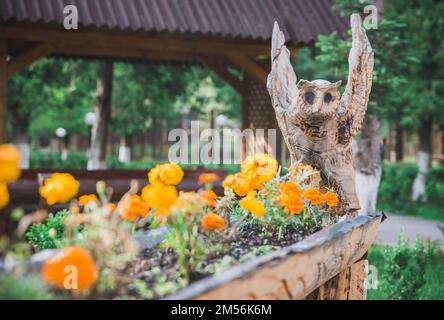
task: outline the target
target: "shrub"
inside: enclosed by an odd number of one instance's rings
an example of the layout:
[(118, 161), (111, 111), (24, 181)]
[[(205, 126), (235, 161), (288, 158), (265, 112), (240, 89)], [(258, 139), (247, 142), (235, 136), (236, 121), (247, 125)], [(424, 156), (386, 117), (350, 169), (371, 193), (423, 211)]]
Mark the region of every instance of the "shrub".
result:
[(397, 213), (410, 214), (429, 218), (443, 220), (444, 216), (441, 209), (444, 204), (444, 168), (439, 167), (435, 168), (431, 168), (427, 174), (426, 181), (426, 203), (420, 202), (415, 202), (411, 200), (411, 194), (414, 180), (418, 172), (418, 167), (414, 164), (397, 163), (397, 164), (383, 164), (382, 177), (378, 194), (378, 209)]
[(40, 250), (47, 249), (52, 249), (58, 247), (58, 241), (62, 240), (65, 236), (65, 229), (64, 220), (68, 215), (70, 211), (64, 210), (58, 212), (54, 215), (50, 213), (45, 224), (41, 223), (31, 225), (30, 229), (26, 235), (28, 240), (32, 245), (37, 246)]
[(417, 166), (413, 164), (383, 164), (382, 177), (379, 189), (378, 198), (378, 204), (382, 209), (389, 210), (400, 210), (405, 209), (410, 202), (410, 194), (411, 196), (413, 182), (417, 174), (418, 170)]
[(428, 265), (438, 254), (436, 243), (424, 240), (418, 237), (414, 247), (410, 246), (410, 243), (404, 239), (402, 231), (395, 247), (387, 247), (383, 252), (383, 263), (380, 275), (381, 292), (384, 298), (388, 299), (405, 300), (418, 299), (420, 295), (420, 291), (426, 282), (425, 276)]
[(85, 153), (81, 152), (69, 152), (66, 160), (62, 160), (61, 153), (57, 152), (48, 152), (32, 151), (30, 157), (30, 167), (33, 168), (59, 169), (86, 169), (87, 165), (87, 157)]

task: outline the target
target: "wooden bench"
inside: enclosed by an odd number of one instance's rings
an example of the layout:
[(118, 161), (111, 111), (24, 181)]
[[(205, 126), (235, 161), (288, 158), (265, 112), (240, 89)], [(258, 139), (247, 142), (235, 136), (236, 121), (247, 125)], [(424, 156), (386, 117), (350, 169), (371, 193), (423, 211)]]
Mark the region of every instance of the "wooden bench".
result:
[[(23, 170), (19, 179), (15, 182), (8, 185), (10, 196), (10, 205), (0, 213), (0, 234), (9, 233), (14, 229), (16, 223), (10, 220), (9, 216), (9, 212), (15, 208), (21, 208), (27, 213), (34, 211), (39, 208), (44, 208), (50, 211), (56, 211), (67, 207), (67, 204), (48, 207), (45, 202), (39, 195), (39, 186), (43, 184), (44, 179), (48, 178), (53, 172), (63, 172), (72, 174), (80, 183), (79, 195), (96, 193), (96, 185), (97, 181), (104, 180), (107, 186), (113, 188), (112, 201), (117, 202), (129, 189), (131, 180), (137, 180), (141, 189), (148, 184), (147, 173), (150, 169), (144, 170), (95, 170), (91, 171), (85, 170), (63, 170), (41, 169), (30, 169), (28, 170)], [(190, 191), (199, 189), (198, 180), (199, 176), (203, 173), (209, 172), (217, 174), (222, 180), (214, 184), (214, 191), (219, 195), (223, 195), (223, 189), (220, 182), (226, 177), (226, 170), (208, 170), (201, 167), (194, 169), (188, 169), (184, 170), (184, 177), (181, 183), (177, 186), (179, 190)]]

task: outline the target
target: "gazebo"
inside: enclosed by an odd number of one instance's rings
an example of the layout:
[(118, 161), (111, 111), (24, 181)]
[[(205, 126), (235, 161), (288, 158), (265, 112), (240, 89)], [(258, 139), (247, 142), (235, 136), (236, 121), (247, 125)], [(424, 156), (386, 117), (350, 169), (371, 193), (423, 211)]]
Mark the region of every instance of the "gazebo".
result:
[[(89, 58), (112, 59), (191, 62), (205, 65), (233, 87), (243, 97), (242, 127), (256, 129), (276, 128), (275, 117), (265, 85), (269, 68), (270, 40), (273, 23), (277, 21), (284, 33), (293, 57), (299, 48), (313, 44), (318, 35), (346, 30), (349, 22), (332, 10), (333, 0), (141, 0), (0, 0), (0, 144), (8, 141), (6, 126), (8, 98), (8, 79), (40, 58), (52, 56), (72, 56)], [(65, 9), (67, 5), (74, 5), (78, 12), (78, 29), (64, 29)], [(99, 116), (108, 117), (110, 101), (104, 97)], [(238, 78), (229, 71), (228, 66), (242, 71), (242, 78)], [(108, 72), (104, 67), (102, 77)]]

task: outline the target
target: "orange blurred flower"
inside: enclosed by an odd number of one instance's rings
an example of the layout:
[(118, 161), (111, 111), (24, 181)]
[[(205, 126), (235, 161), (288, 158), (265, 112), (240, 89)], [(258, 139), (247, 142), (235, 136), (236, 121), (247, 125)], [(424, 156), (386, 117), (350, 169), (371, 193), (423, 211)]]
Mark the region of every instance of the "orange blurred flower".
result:
[(255, 197), (255, 192), (253, 191), (249, 191), (251, 192), (248, 192), (247, 196), (242, 199), (239, 203), (242, 208), (248, 211), (257, 217), (261, 217), (265, 214), (265, 209), (264, 205), (260, 200)]
[(8, 186), (4, 183), (0, 182), (0, 209), (1, 209), (7, 206), (9, 202), (10, 198), (7, 187)]
[(39, 190), (40, 195), (44, 198), (49, 205), (53, 205), (56, 203), (65, 203), (67, 202), (77, 195), (79, 187), (79, 183), (71, 174), (63, 173), (53, 173), (49, 178), (45, 179), (43, 186), (40, 187)]
[(313, 205), (318, 205), (324, 202), (321, 196), (321, 192), (318, 189), (314, 188), (311, 187), (306, 189), (302, 192), (302, 196), (306, 199), (310, 201)]
[(224, 180), (222, 184), (223, 187), (226, 188), (232, 189), (237, 195), (242, 197), (246, 195), (249, 191), (253, 189), (253, 185), (248, 177), (240, 173), (237, 173), (233, 175), (228, 175)]
[(221, 229), (225, 227), (225, 220), (221, 217), (216, 214), (211, 212), (204, 215), (201, 220), (201, 224), (204, 229), (208, 231), (213, 230), (217, 230)]
[(294, 214), (298, 214), (304, 209), (304, 204), (301, 198), (301, 191), (298, 185), (292, 182), (285, 182), (280, 184), (280, 189), (279, 204), (283, 207), (285, 212)]
[(20, 175), (21, 171), (19, 167), (20, 165), (20, 154), (18, 150), (14, 145), (10, 144), (2, 144), (0, 147), (0, 182), (4, 183), (8, 183), (16, 181)]
[(108, 203), (107, 206), (109, 210), (110, 211), (112, 212), (116, 209), (116, 205), (113, 203)]
[(125, 195), (119, 204), (120, 214), (124, 220), (134, 221), (137, 217), (146, 218), (150, 210), (149, 205), (144, 201), (142, 199), (139, 195)]
[(218, 197), (214, 191), (212, 190), (205, 190), (201, 192), (200, 195), (208, 204), (210, 206), (216, 206), (216, 200)]
[(201, 185), (208, 183), (211, 183), (216, 182), (220, 180), (220, 177), (214, 173), (204, 173), (200, 175), (198, 179), (198, 184)]
[(41, 274), (44, 281), (60, 289), (66, 289), (81, 290), (90, 288), (97, 280), (98, 276), (98, 271), (92, 257), (88, 251), (78, 246), (73, 246), (61, 250), (57, 255), (45, 261), (41, 271)]
[(142, 190), (142, 199), (146, 201), (150, 206), (156, 209), (155, 216), (157, 218), (161, 216), (167, 216), (170, 214), (170, 210), (173, 205), (175, 205), (178, 199), (178, 194), (176, 188), (172, 186), (162, 184), (146, 185)]
[(79, 205), (84, 206), (90, 202), (91, 201), (98, 201), (98, 199), (96, 195), (94, 194), (89, 194), (87, 195), (83, 195), (79, 197), (78, 201)]
[(338, 197), (335, 193), (328, 191), (330, 192), (327, 192), (321, 196), (322, 200), (322, 202), (327, 204), (329, 206), (335, 206), (337, 205), (339, 201)]
[(157, 184), (176, 185), (181, 182), (184, 175), (183, 171), (179, 165), (175, 163), (168, 163), (166, 164), (159, 164), (149, 171), (148, 176), (149, 181), (151, 185)]

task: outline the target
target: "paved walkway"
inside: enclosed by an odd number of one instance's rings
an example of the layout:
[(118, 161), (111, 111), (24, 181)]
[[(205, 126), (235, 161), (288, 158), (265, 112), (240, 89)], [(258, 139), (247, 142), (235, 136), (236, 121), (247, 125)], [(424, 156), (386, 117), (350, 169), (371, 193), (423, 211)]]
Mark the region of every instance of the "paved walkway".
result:
[(415, 241), (417, 233), (423, 237), (423, 238), (440, 241), (441, 248), (444, 248), (444, 234), (438, 227), (439, 224), (444, 229), (444, 223), (442, 222), (432, 220), (428, 220), (420, 218), (386, 213), (387, 219), (381, 224), (378, 236), (375, 243), (392, 245), (396, 244), (401, 228), (403, 228), (405, 238), (411, 241)]

